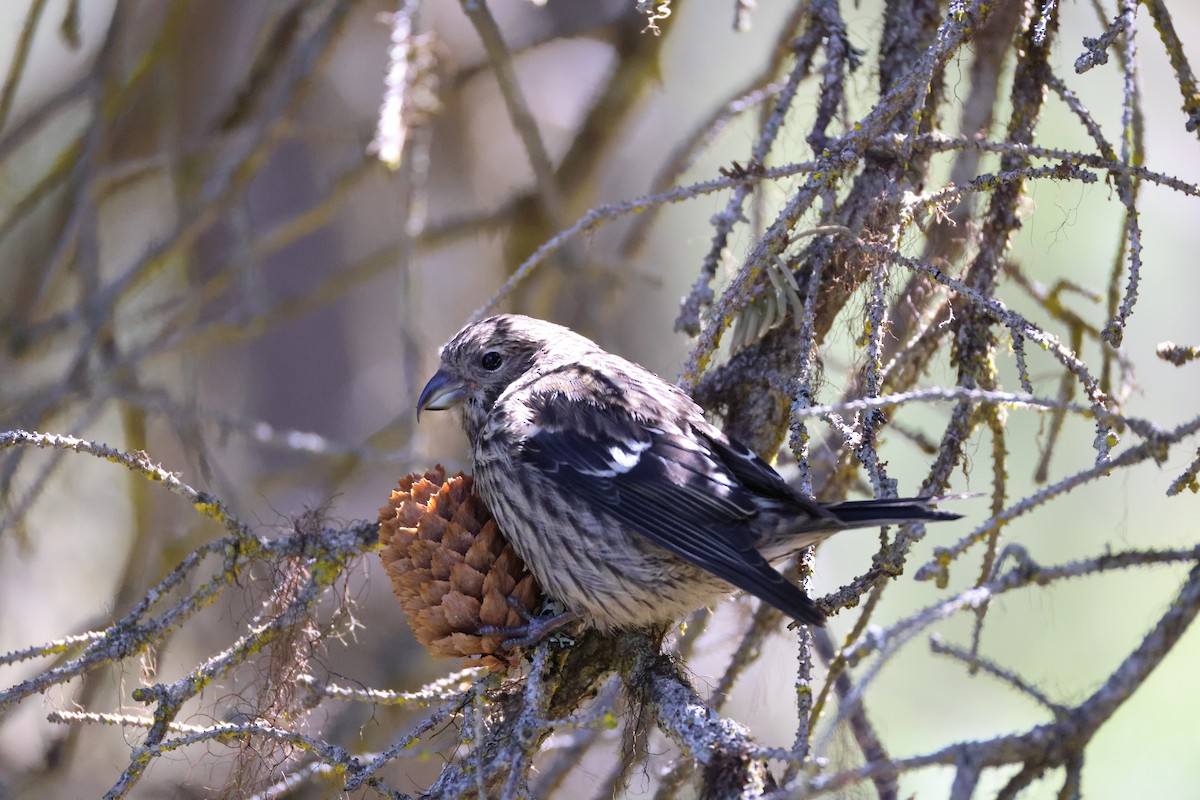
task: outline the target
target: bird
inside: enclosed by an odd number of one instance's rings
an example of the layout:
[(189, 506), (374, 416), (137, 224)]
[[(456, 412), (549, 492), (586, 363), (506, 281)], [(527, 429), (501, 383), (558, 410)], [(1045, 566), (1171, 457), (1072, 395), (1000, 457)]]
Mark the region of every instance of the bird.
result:
[(471, 449), (475, 489), (546, 594), (561, 603), (563, 619), (579, 619), (602, 631), (670, 624), (741, 589), (803, 624), (822, 626), (827, 616), (801, 587), (771, 565), (844, 529), (917, 521), (951, 520), (961, 516), (932, 507), (940, 498), (925, 497), (822, 503), (794, 488), (762, 458), (706, 420), (703, 409), (679, 387), (566, 327), (518, 314), (499, 314), (466, 325), (441, 350), (439, 367), (418, 396), (417, 412), (457, 409)]

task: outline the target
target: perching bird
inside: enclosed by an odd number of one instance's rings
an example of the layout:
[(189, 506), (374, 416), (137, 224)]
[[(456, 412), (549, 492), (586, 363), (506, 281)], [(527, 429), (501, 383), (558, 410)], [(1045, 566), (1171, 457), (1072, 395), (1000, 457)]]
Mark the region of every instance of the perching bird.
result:
[(701, 408), (678, 387), (562, 326), (524, 316), (505, 313), (463, 327), (442, 349), (440, 367), (419, 396), (418, 411), (458, 408), (472, 448), (476, 489), (545, 591), (572, 612), (601, 630), (672, 622), (740, 588), (805, 624), (822, 625), (825, 617), (803, 590), (771, 567), (770, 563), (841, 530), (911, 520), (948, 520), (960, 515), (933, 509), (930, 498), (858, 501), (824, 505), (790, 487), (765, 461), (706, 421)]

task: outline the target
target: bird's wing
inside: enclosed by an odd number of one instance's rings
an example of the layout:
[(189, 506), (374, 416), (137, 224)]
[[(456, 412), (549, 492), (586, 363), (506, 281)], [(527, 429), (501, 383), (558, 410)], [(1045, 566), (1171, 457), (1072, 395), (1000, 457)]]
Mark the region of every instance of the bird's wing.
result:
[[(517, 460), (546, 474), (560, 491), (693, 564), (762, 599), (796, 619), (820, 625), (824, 617), (800, 588), (782, 577), (755, 547), (754, 521), (768, 502), (797, 498), (777, 474), (749, 451), (743, 452), (696, 416), (672, 416), (668, 407), (658, 420), (642, 419), (629, 405), (629, 391), (616, 392), (606, 382), (596, 383), (591, 375), (560, 375), (527, 388), (522, 398), (528, 426)], [(661, 407), (660, 399), (645, 397), (648, 404)]]
[(701, 419), (694, 427), (696, 432), (706, 443), (716, 457), (744, 487), (760, 497), (769, 499), (791, 509), (796, 516), (809, 515), (815, 528), (821, 520), (826, 522), (830, 528), (842, 527), (840, 520), (820, 503), (801, 494), (791, 486), (768, 464), (753, 451), (739, 442), (731, 440), (718, 429)]

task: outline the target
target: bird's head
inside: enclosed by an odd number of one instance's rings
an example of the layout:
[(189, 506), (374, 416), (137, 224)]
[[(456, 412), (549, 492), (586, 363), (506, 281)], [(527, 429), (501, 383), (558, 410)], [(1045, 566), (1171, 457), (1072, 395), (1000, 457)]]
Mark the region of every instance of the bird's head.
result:
[(505, 314), (486, 318), (462, 328), (442, 349), (440, 367), (421, 392), (417, 405), (418, 418), (422, 411), (461, 408), (468, 436), (473, 441), (499, 396), (514, 382), (534, 369), (558, 361), (555, 355), (577, 351), (593, 343), (561, 326), (521, 315)]

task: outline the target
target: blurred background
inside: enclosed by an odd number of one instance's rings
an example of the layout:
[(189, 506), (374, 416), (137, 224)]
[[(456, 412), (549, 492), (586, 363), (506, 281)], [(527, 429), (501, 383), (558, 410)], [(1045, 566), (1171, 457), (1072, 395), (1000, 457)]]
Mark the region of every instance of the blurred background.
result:
[[(730, 98), (758, 85), (794, 3), (747, 4), (741, 31), (729, 0), (675, 2), (656, 36), (632, 0), (495, 0), (490, 3), (558, 181), (559, 203), (547, 210), (478, 36), (459, 3), (422, 2), (413, 21), (422, 38), (413, 69), (427, 104), (408, 120), (409, 156), (393, 171), (370, 153), (383, 100), (394, 4), (381, 2), (19, 2), (0, 7), (0, 268), (0, 426), (70, 434), (148, 455), (190, 485), (211, 492), (261, 532), (287, 529), (303, 509), (323, 506), (331, 520), (373, 519), (399, 475), (437, 463), (466, 469), (465, 441), (454, 418), (435, 414), (416, 427), (414, 400), (436, 364), (438, 349), (536, 247), (593, 208), (654, 192), (656, 175), (680, 184), (716, 177), (719, 166), (748, 161), (760, 119), (756, 110), (733, 119), (686, 168), (669, 170), (678, 147)], [(178, 498), (109, 462), (61, 452), (8, 450), (0, 463), (0, 653), (96, 628), (124, 612), (188, 552), (221, 533)], [(660, 208), (645, 231), (628, 214), (572, 240), (499, 306), (565, 323), (674, 380), (692, 345), (673, 323), (711, 243), (710, 217), (725, 206), (722, 194)], [(1063, 703), (1078, 703), (1114, 670), (1174, 596), (1185, 569), (1161, 567), (1011, 594), (996, 603), (983, 649)], [(1197, 200), (1147, 183), (1140, 202), (1145, 268), (1123, 349), (1137, 380), (1124, 411), (1172, 428), (1198, 413), (1198, 370), (1154, 358), (1160, 341), (1200, 344), (1195, 255), (1200, 249)], [(1193, 689), (1200, 639), (1192, 630), (1089, 748), (1083, 790), (1088, 797), (1195, 797), (1200, 781), (1200, 694)], [(70, 731), (45, 719), (51, 708), (124, 709), (143, 677), (134, 663), (55, 688), (0, 718), (0, 797), (99, 797), (113, 783), (138, 733), (97, 726)], [(1047, 565), (1129, 548), (1194, 546), (1197, 499), (1164, 492), (1196, 455), (1176, 447), (1163, 462), (1121, 471), (1014, 522), (1004, 533)], [(935, 656), (918, 640), (886, 665), (871, 689), (875, 719), (897, 758), (1047, 722), (1048, 713), (999, 683)], [(1103, 294), (1122, 222), (1112, 186), (1034, 182), (1012, 258), (1047, 286), (1064, 279)], [(366, 557), (348, 581), (360, 626), (322, 656), (330, 671), (366, 686), (411, 690), (449, 670), (412, 641), (376, 558)], [(1150, 23), (1139, 19), (1147, 168), (1200, 182), (1200, 146), (1185, 128), (1177, 83)], [(790, 745), (795, 637), (781, 632), (725, 709), (767, 745)], [(1054, 68), (1118, 140), (1122, 73), (1113, 63), (1076, 77), (1070, 64), (1109, 22), (1083, 3), (1062, 8)], [(171, 681), (222, 647), (256, 600), (224, 598), (140, 669)], [(215, 744), (159, 759), (136, 792), (141, 797), (200, 797), (226, 781), (225, 750)], [(986, 499), (956, 506), (968, 519), (932, 529), (889, 594), (883, 625), (944, 596), (910, 573), (986, 518)], [(406, 712), (350, 706), (326, 711), (324, 735), (353, 749), (386, 747), (409, 724)], [(1010, 411), (1009, 497), (1031, 494), (1050, 418)], [(818, 553), (815, 587), (829, 592), (862, 572), (875, 546), (872, 532), (838, 537)], [(744, 602), (722, 607), (689, 666), (701, 687), (721, 674)], [(1048, 470), (1051, 483), (1092, 464), (1093, 425), (1069, 418)], [(826, 342), (824, 402), (837, 401), (859, 353), (849, 320)], [(1038, 131), (1041, 146), (1092, 149), (1079, 122), (1052, 97)], [(880, 2), (842, 4), (851, 43), (872, 54), (882, 33)], [(904, 495), (916, 491), (926, 457), (901, 436), (882, 447)], [(902, 777), (903, 796), (943, 796), (953, 774), (933, 768)], [(1200, 54), (1200, 9), (1181, 2), (1171, 8), (1188, 56)], [(392, 784), (413, 792), (436, 778), (441, 760), (412, 760)], [(956, 491), (988, 491), (990, 440), (979, 440), (980, 477), (958, 475)], [(1103, 304), (1077, 291), (1062, 301), (1095, 327), (1106, 323)], [(802, 161), (813, 155), (802, 134), (785, 131), (773, 159)], [(908, 427), (938, 431), (949, 406), (926, 406), (905, 413)], [(0, 686), (11, 687), (49, 664), (44, 660), (0, 667)], [(1069, 341), (1066, 328), (1002, 289), (1000, 297)], [(945, 640), (968, 643), (972, 621), (963, 614), (936, 628)], [(870, 107), (875, 76), (857, 73), (865, 97), (849, 100), (851, 120)], [(653, 796), (653, 775), (635, 775), (628, 796)], [(1035, 374), (1041, 394), (1055, 394), (1057, 373)], [(967, 587), (978, 575), (959, 567), (948, 589)], [(787, 181), (763, 189), (769, 203), (787, 195)], [(1048, 779), (1028, 796), (1054, 796), (1059, 783)], [(732, 270), (751, 240), (731, 241)], [(579, 786), (607, 767), (583, 765)], [(836, 636), (850, 627), (847, 613), (831, 622)], [(800, 90), (816, 97), (818, 76)]]

